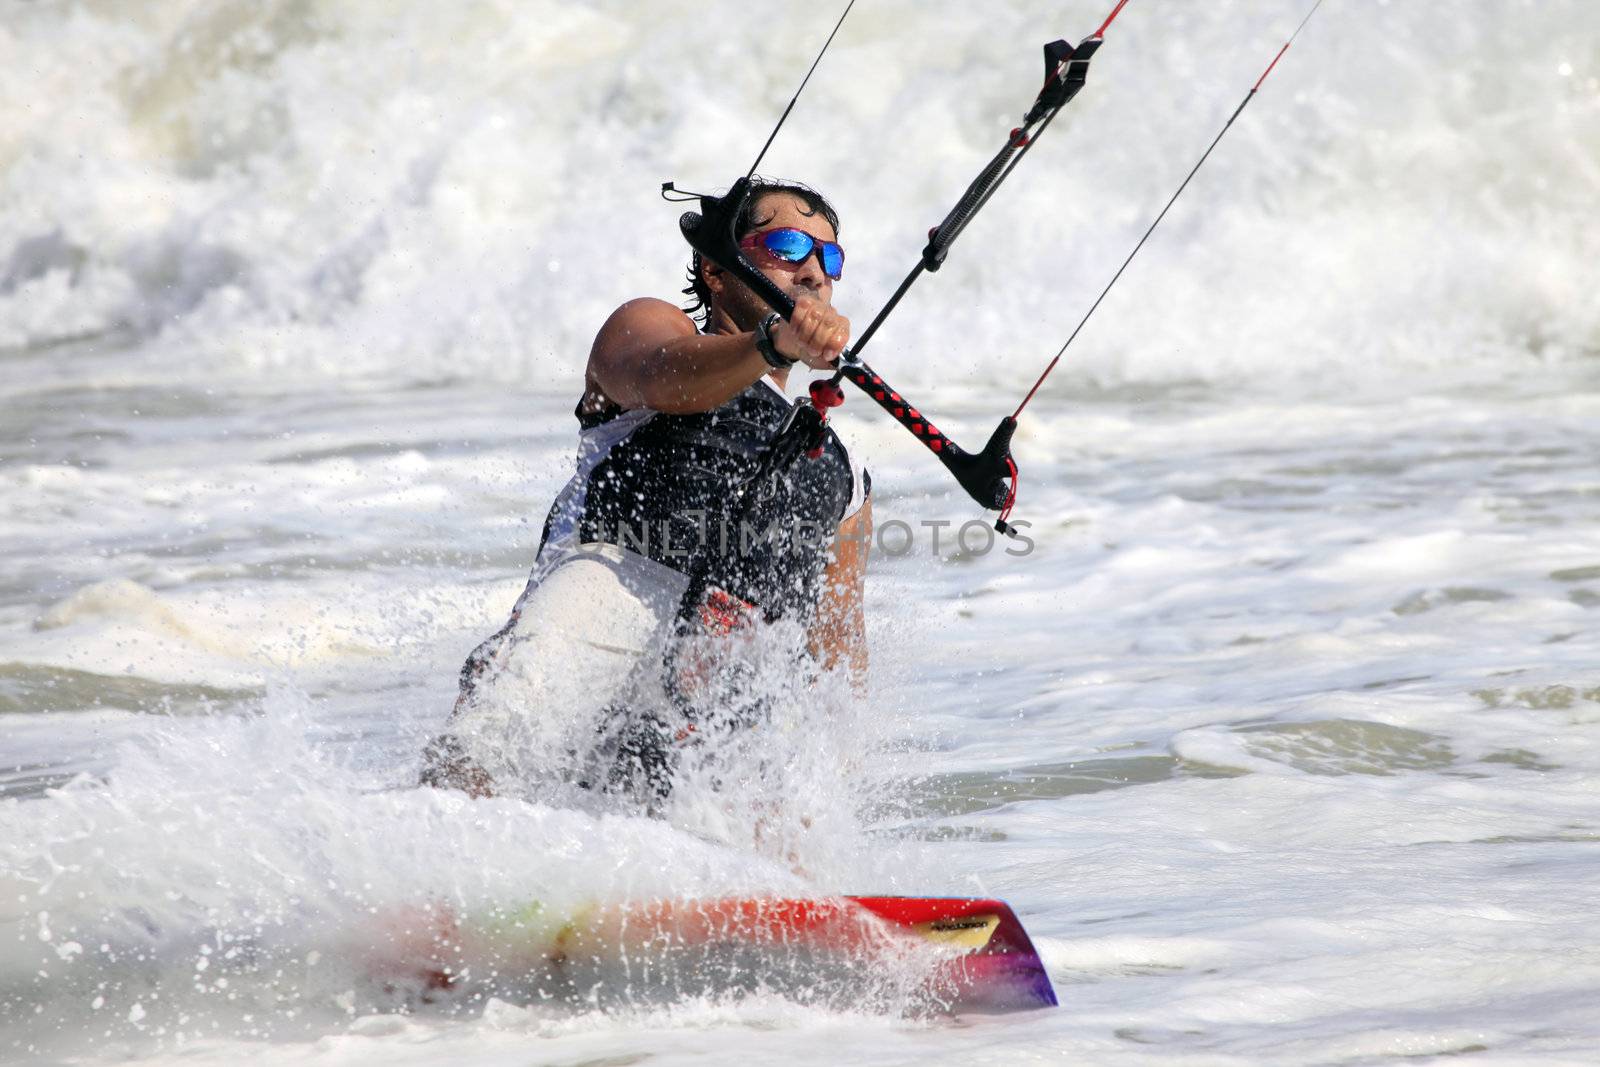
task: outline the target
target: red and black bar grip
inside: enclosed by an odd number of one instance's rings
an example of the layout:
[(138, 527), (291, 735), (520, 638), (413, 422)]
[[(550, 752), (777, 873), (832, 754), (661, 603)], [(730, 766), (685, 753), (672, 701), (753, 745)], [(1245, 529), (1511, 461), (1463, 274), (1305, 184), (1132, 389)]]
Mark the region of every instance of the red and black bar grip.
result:
[(1007, 501), (1010, 488), (1006, 480), (1010, 475), (1010, 442), (1017, 425), (1016, 420), (1008, 416), (999, 423), (983, 449), (977, 453), (967, 452), (944, 434), (865, 363), (857, 361), (840, 367), (838, 373), (864, 392), (931, 451), (979, 506), (986, 509), (1001, 509)]

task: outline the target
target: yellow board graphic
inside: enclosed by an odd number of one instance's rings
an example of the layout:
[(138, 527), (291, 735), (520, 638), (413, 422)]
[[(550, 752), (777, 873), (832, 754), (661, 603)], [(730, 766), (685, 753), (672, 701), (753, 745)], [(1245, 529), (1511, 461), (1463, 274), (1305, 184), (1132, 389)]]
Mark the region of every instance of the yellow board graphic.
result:
[(1000, 916), (992, 914), (943, 919), (917, 924), (912, 929), (929, 941), (968, 951), (974, 951), (983, 948), (988, 942), (999, 923)]

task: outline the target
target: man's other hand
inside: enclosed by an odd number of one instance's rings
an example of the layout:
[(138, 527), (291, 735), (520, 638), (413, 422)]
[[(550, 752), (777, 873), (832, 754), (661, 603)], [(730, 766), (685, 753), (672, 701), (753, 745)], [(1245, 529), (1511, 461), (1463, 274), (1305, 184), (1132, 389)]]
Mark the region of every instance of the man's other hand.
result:
[(827, 304), (812, 297), (801, 296), (796, 298), (794, 312), (789, 320), (776, 325), (771, 333), (773, 346), (780, 354), (800, 361), (813, 369), (822, 370), (832, 369), (847, 345), (850, 337), (850, 321)]

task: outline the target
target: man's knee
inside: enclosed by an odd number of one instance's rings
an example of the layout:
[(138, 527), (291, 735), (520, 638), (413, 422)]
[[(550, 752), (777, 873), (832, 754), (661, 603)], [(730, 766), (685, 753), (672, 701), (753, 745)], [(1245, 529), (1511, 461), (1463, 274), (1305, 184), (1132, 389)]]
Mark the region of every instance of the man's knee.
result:
[(420, 785), (444, 789), (459, 789), (475, 799), (493, 796), (493, 784), (490, 775), (466, 753), (459, 740), (452, 734), (442, 734), (427, 745), (423, 755), (423, 767), (420, 778)]

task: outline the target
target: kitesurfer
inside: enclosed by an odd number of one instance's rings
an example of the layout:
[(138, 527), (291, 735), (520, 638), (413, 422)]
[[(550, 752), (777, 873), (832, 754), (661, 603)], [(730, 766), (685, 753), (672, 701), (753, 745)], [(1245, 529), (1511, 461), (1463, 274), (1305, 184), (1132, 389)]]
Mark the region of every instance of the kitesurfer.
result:
[[(830, 429), (819, 456), (801, 459), (769, 480), (743, 524), (732, 524), (732, 500), (790, 410), (785, 391), (792, 369), (832, 370), (850, 339), (850, 322), (832, 306), (833, 289), (844, 268), (837, 213), (823, 196), (801, 184), (757, 179), (734, 227), (748, 259), (796, 303), (788, 322), (732, 274), (696, 253), (689, 267), (688, 308), (650, 297), (630, 300), (611, 313), (593, 342), (579, 404), (576, 472), (551, 506), (530, 579), (507, 624), (472, 653), (462, 671), (461, 690), (445, 732), (426, 748), (422, 781), (478, 795), (573, 785), (591, 789), (642, 776), (659, 796), (681, 728), (663, 734), (659, 720), (620, 722), (636, 710), (661, 668), (691, 566), (706, 566), (711, 591), (700, 611), (703, 628), (729, 630), (757, 618), (799, 620), (809, 662), (848, 669), (858, 682), (866, 669), (862, 585), (871, 528), (868, 476)], [(613, 766), (595, 771), (596, 747)]]

